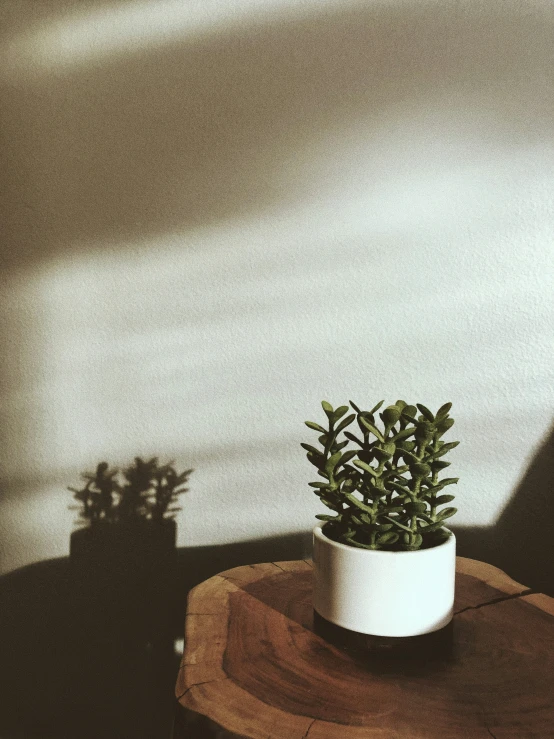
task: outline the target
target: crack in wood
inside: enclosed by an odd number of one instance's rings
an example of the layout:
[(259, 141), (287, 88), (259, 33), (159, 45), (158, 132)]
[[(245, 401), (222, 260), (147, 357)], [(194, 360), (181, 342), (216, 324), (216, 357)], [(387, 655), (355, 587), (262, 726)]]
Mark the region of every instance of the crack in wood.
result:
[(230, 678), (226, 676), (221, 678), (216, 678), (209, 680), (196, 683), (189, 686), (181, 695), (177, 696), (177, 700), (179, 701), (194, 687), (220, 681), (227, 680)]
[(240, 586), (244, 582), (243, 578), (239, 577), (234, 577), (231, 575), (223, 574), (219, 573), (217, 576), (224, 580), (229, 582), (234, 585)]
[(230, 576), (219, 574), (218, 577), (220, 577), (224, 580), (235, 586), (239, 589), (243, 583), (242, 579), (238, 578), (234, 578)]
[(272, 564), (276, 567), (283, 572), (286, 572), (286, 570), (276, 563), (274, 562), (270, 563)]
[(315, 718), (314, 718), (308, 727), (305, 733), (302, 738), (303, 739), (307, 739), (308, 735), (310, 731), (317, 719)]
[(454, 615), (458, 615), (466, 611), (471, 610), (476, 610), (486, 606), (492, 605), (509, 600), (517, 599), (518, 598), (529, 595), (539, 592), (532, 589), (527, 589), (519, 593), (506, 595), (505, 595), (477, 605), (473, 606), (466, 606), (466, 607), (454, 612)]
[(486, 729), (489, 735), (495, 739), (497, 738), (489, 727), (487, 717), (487, 710), (485, 706), (481, 703), (480, 702), (477, 704), (479, 708), (482, 715), (482, 719), (484, 726)]

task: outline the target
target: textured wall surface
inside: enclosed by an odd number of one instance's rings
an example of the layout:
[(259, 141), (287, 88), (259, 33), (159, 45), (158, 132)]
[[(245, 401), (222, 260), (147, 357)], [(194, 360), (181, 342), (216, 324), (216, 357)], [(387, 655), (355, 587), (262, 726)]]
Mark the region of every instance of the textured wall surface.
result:
[[(156, 454), (196, 468), (179, 519), (179, 544), (200, 547), (310, 530), (319, 505), (306, 484), (313, 477), (298, 442), (310, 440), (304, 419), (319, 420), (322, 397), (337, 405), (351, 399), (367, 407), (381, 399), (419, 401), (433, 407), (452, 400), (459, 448), (452, 454), (452, 473), (458, 475), (458, 520), (474, 553), (503, 562), (514, 549), (521, 553), (522, 577), (538, 563), (525, 555), (528, 543), (553, 531), (539, 531), (552, 504), (551, 424), (553, 407), (554, 245), (554, 5), (541, 1), (373, 2), (274, 0), (120, 2), (55, 0), (49, 3), (1, 2), (0, 77), (3, 129), (0, 333), (1, 452), (0, 529), (3, 571), (66, 553), (74, 519), (65, 487), (101, 459), (123, 464), (137, 454)], [(501, 539), (492, 527), (512, 507), (518, 518), (504, 521)]]

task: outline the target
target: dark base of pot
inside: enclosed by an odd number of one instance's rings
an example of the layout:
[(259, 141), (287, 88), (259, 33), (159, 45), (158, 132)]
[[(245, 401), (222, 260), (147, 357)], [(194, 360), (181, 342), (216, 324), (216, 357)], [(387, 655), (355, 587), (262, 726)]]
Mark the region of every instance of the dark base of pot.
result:
[(415, 636), (403, 637), (388, 637), (364, 634), (343, 628), (327, 620), (314, 610), (314, 631), (328, 642), (356, 657), (373, 659), (380, 658), (391, 661), (406, 660), (419, 663), (439, 662), (451, 659), (453, 651), (453, 638), (454, 632), (453, 621), (441, 629), (430, 633)]

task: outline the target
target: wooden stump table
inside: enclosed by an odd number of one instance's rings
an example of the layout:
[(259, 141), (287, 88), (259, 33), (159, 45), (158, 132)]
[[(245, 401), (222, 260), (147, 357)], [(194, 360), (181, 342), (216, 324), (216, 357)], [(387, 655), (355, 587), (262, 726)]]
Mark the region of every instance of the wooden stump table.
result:
[(423, 649), (387, 652), (387, 642), (338, 645), (317, 633), (312, 607), (312, 567), (309, 561), (276, 562), (236, 568), (222, 573), (197, 586), (189, 595), (185, 634), (185, 649), (175, 691), (179, 702), (174, 737), (196, 739), (239, 737), (262, 739), (538, 739), (554, 738), (554, 599), (530, 591), (493, 566), (458, 557), (455, 614), (450, 640), (425, 643)]

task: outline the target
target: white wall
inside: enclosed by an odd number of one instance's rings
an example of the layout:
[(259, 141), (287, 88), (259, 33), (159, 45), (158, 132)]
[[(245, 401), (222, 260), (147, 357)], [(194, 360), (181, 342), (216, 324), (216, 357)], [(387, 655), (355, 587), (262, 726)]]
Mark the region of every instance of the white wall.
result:
[[(310, 529), (319, 504), (307, 486), (312, 472), (298, 444), (311, 436), (302, 421), (317, 418), (322, 397), (337, 405), (351, 399), (365, 406), (402, 397), (434, 407), (451, 400), (461, 446), (452, 455), (452, 472), (459, 476), (457, 524), (491, 526), (502, 513), (550, 428), (553, 407), (554, 167), (554, 6), (548, 2), (371, 2), (276, 0), (73, 2), (14, 2), (1, 5), (3, 37), (0, 61), (4, 131), (1, 329), (2, 481), (0, 508), (4, 571), (67, 552), (74, 516), (64, 487), (101, 459), (123, 464), (139, 453), (156, 454), (196, 468), (179, 522), (180, 545), (220, 544)], [(546, 501), (547, 482), (535, 494)]]

